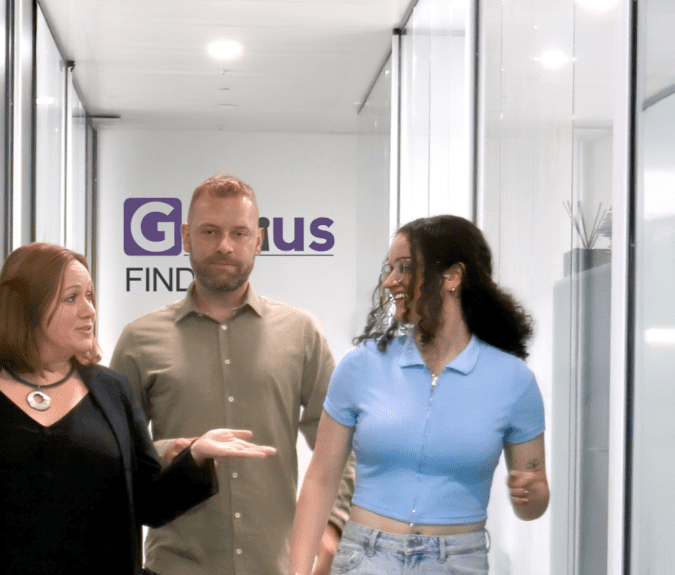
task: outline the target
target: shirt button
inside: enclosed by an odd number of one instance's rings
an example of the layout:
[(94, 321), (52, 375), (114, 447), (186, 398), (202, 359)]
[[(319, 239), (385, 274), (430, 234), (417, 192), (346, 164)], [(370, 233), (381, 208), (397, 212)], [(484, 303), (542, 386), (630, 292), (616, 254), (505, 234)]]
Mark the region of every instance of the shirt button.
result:
[(226, 325), (222, 325), (221, 328), (224, 332), (225, 331), (227, 330), (227, 326)]
[(229, 365), (231, 363), (229, 359), (227, 359), (223, 362), (227, 365)]
[(237, 472), (233, 472), (232, 475), (232, 477), (236, 479), (237, 477), (238, 479), (238, 474)]
[(237, 549), (236, 552), (237, 555), (241, 555), (242, 553), (242, 549)]
[(234, 402), (234, 397), (228, 397), (228, 401), (230, 402)]
[(234, 515), (235, 518), (239, 519), (241, 516), (242, 515), (238, 512), (237, 511)]

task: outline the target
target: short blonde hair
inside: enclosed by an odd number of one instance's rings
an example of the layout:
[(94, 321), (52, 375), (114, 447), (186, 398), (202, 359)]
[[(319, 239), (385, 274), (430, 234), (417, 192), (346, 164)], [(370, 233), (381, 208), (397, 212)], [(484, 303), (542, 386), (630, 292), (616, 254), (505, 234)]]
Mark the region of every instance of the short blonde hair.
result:
[(188, 223), (190, 223), (193, 214), (194, 206), (199, 199), (205, 195), (222, 198), (235, 197), (246, 197), (250, 199), (253, 204), (255, 209), (256, 219), (259, 217), (259, 213), (256, 196), (253, 190), (250, 186), (239, 179), (230, 175), (222, 174), (212, 176), (204, 181), (194, 190), (190, 204), (188, 214)]

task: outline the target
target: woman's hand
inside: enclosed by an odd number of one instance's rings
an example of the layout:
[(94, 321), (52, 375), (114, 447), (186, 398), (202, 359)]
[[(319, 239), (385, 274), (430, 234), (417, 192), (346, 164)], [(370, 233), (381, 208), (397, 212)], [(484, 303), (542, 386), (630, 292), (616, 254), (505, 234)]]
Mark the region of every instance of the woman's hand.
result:
[(163, 459), (165, 464), (167, 465), (182, 451), (190, 446), (197, 438), (180, 438), (155, 442), (155, 446), (158, 452)]
[(513, 505), (517, 507), (527, 505), (530, 501), (530, 497), (535, 497), (538, 493), (540, 481), (536, 473), (530, 472), (511, 470), (509, 474), (507, 482), (510, 491), (510, 495)]
[(341, 539), (341, 535), (333, 524), (327, 523), (326, 527), (322, 536), (319, 546), (313, 570), (312, 575), (330, 575), (332, 563)]
[(543, 434), (531, 441), (520, 444), (505, 444), (505, 453), (509, 474), (507, 482), (511, 499), (516, 515), (523, 520), (530, 520), (538, 518), (546, 511), (549, 500), (549, 489), (546, 475), (544, 447), (544, 438)]
[(196, 462), (201, 465), (206, 459), (215, 459), (229, 457), (262, 458), (276, 454), (277, 450), (273, 447), (256, 445), (247, 441), (253, 436), (253, 432), (246, 430), (215, 429), (209, 431), (194, 441), (190, 447), (191, 453)]

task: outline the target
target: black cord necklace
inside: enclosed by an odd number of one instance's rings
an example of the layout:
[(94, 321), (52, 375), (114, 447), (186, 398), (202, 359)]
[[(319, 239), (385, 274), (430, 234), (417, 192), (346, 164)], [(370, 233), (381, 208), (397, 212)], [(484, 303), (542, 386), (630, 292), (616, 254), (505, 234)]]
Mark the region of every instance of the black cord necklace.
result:
[(41, 388), (46, 387), (52, 388), (62, 384), (71, 378), (75, 370), (75, 366), (73, 365), (65, 377), (53, 383), (44, 385), (40, 385), (29, 382), (16, 375), (12, 370), (7, 367), (4, 368), (14, 380), (29, 386), (35, 389), (35, 391), (29, 393), (26, 397), (27, 402), (31, 408), (40, 411), (46, 411), (51, 405), (51, 397), (44, 392)]

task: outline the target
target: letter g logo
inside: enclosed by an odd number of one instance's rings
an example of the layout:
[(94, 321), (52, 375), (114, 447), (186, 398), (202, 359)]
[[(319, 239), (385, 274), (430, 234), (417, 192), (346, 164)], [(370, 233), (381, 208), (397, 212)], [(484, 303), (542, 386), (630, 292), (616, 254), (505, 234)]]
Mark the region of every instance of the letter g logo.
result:
[(180, 226), (182, 219), (181, 201), (175, 198), (129, 198), (124, 203), (124, 250), (127, 255), (177, 255), (181, 253), (181, 243)]

